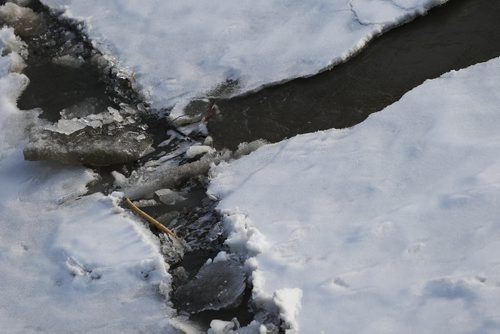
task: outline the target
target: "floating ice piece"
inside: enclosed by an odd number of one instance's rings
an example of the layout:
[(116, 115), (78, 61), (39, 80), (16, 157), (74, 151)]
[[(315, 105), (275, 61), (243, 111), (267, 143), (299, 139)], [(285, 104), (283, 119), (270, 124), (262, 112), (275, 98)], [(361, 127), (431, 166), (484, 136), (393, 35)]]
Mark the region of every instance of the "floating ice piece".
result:
[(62, 56), (55, 57), (51, 60), (54, 64), (68, 67), (76, 68), (80, 67), (84, 64), (85, 60), (81, 57), (76, 57), (72, 55), (64, 55)]
[(194, 145), (190, 147), (189, 148), (186, 152), (186, 157), (190, 159), (194, 158), (200, 155), (208, 153), (212, 153), (216, 151), (211, 147), (210, 146), (198, 145)]
[(42, 34), (46, 27), (43, 17), (29, 8), (22, 7), (12, 2), (9, 2), (0, 7), (0, 19), (8, 25), (14, 28), (17, 36), (24, 37), (30, 37)]
[(128, 197), (133, 199), (149, 197), (158, 189), (167, 188), (173, 188), (192, 177), (207, 174), (211, 165), (231, 160), (233, 158), (239, 158), (243, 155), (249, 154), (263, 145), (264, 141), (258, 140), (247, 144), (243, 144), (235, 153), (225, 150), (219, 152), (211, 151), (203, 156), (199, 160), (179, 166), (169, 164), (161, 165), (157, 168), (151, 169), (141, 169), (134, 173), (127, 179), (121, 176), (116, 173), (115, 178), (117, 185), (121, 186)]
[(65, 119), (83, 118), (90, 115), (100, 113), (106, 109), (106, 107), (100, 103), (98, 99), (93, 97), (91, 97), (83, 100), (78, 103), (64, 109), (60, 113), (62, 118)]
[(14, 29), (10, 28), (3, 27), (0, 31), (0, 46), (4, 55), (0, 60), (10, 62), (10, 66), (0, 66), (4, 70), (11, 72), (21, 73), (26, 66), (25, 61), (28, 56), (28, 52), (26, 44), (19, 39), (14, 33)]
[(253, 321), (248, 325), (241, 328), (236, 318), (231, 321), (225, 321), (216, 319), (211, 321), (210, 325), (210, 329), (208, 330), (208, 334), (261, 334), (278, 333), (273, 331), (269, 331), (266, 327), (257, 321)]
[(246, 286), (244, 270), (239, 261), (231, 258), (225, 261), (210, 262), (203, 266), (193, 280), (178, 288), (174, 293), (174, 297), (183, 310), (192, 313), (197, 313), (206, 310), (218, 310), (234, 306), (238, 304)]
[(233, 329), (235, 328), (235, 323), (231, 321), (216, 320), (212, 320), (210, 323), (210, 329), (208, 330), (208, 334), (227, 334), (232, 332), (234, 333)]
[(177, 263), (182, 260), (186, 252), (192, 250), (182, 239), (174, 238), (167, 234), (160, 234), (161, 244), (161, 250), (166, 262), (170, 264)]
[(158, 199), (161, 202), (168, 205), (172, 205), (178, 202), (185, 200), (186, 198), (177, 192), (173, 191), (170, 189), (161, 189), (156, 191), (155, 190), (155, 195)]

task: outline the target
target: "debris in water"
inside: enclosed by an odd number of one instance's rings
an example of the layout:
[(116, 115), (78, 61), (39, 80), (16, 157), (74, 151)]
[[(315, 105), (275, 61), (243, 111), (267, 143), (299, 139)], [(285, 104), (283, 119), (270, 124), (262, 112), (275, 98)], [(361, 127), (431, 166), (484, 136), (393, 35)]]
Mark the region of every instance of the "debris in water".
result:
[(142, 218), (149, 222), (152, 225), (160, 231), (176, 239), (178, 239), (175, 233), (160, 223), (155, 219), (143, 211), (138, 208), (129, 198), (125, 198), (125, 201), (127, 205), (131, 210)]

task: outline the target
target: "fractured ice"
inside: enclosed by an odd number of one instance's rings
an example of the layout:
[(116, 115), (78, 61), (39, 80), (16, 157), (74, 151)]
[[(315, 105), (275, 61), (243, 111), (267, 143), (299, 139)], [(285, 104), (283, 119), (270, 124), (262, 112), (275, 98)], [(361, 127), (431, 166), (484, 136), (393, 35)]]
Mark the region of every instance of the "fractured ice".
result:
[(146, 135), (144, 139), (138, 139), (141, 134), (137, 132), (124, 129), (118, 129), (106, 124), (105, 126), (94, 128), (89, 126), (69, 134), (61, 133), (44, 129), (36, 129), (31, 131), (30, 136), (30, 140), (24, 150), (24, 156), (26, 160), (50, 160), (57, 161), (68, 164), (84, 164), (94, 166), (105, 166), (117, 164), (122, 164), (134, 161), (140, 158), (150, 150), (152, 142), (152, 138)]
[(207, 310), (218, 310), (234, 306), (238, 304), (246, 286), (245, 279), (245, 275), (242, 267), (238, 261), (231, 258), (224, 261), (211, 262), (203, 266), (195, 277), (186, 284), (178, 288), (174, 293), (174, 298), (177, 299), (182, 308), (188, 312), (195, 313)]

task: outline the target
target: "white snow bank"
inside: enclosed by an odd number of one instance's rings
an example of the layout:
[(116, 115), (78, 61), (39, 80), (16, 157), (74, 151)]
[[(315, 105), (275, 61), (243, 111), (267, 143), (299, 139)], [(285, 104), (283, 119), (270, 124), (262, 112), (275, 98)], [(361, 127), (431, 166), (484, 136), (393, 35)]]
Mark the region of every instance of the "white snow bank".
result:
[(253, 275), (255, 299), (264, 303), (276, 298), (280, 291), (302, 291), (301, 305), (278, 298), (283, 317), (292, 328), (309, 333), (498, 333), (500, 329), (500, 261), (497, 256), (500, 250), (500, 58), (426, 82), (408, 93), (398, 102), (351, 129), (333, 130), (298, 136), (276, 144), (265, 146), (248, 156), (216, 169), (209, 191), (221, 199), (218, 207), (226, 216), (227, 224), (231, 227), (230, 246), (239, 250), (245, 245), (256, 257), (247, 262), (256, 268)]
[(154, 107), (165, 107), (177, 103), (181, 105), (191, 98), (209, 93), (227, 80), (239, 81), (236, 92), (248, 91), (270, 83), (313, 74), (344, 59), (361, 48), (374, 36), (390, 26), (424, 12), (431, 7), (448, 0), (339, 0), (281, 1), (277, 0), (239, 1), (230, 0), (208, 1), (185, 0), (181, 1), (148, 0), (144, 1), (126, 0), (42, 0), (46, 5), (65, 10), (66, 15), (83, 21), (90, 37), (106, 55), (114, 57), (121, 68), (127, 68), (134, 76), (137, 86), (153, 103)]
[[(32, 113), (21, 111), (16, 107), (16, 100), (29, 81), (25, 75), (8, 72), (16, 58), (8, 54), (0, 57), (0, 282), (0, 333), (81, 333), (85, 332), (100, 333), (171, 333), (168, 317), (173, 315), (160, 291), (167, 292), (170, 278), (156, 242), (147, 230), (116, 206), (116, 198), (99, 194), (81, 197), (86, 191), (86, 184), (96, 178), (88, 169), (62, 167), (56, 164), (25, 162), (22, 153), (22, 146)], [(2, 28), (0, 32), (0, 54), (14, 50), (16, 40), (12, 29)]]

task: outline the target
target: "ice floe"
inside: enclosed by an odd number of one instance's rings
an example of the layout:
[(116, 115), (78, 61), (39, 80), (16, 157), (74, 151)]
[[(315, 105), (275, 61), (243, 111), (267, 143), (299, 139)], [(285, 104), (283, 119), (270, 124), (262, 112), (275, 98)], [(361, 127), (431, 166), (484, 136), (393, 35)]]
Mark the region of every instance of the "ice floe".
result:
[(224, 214), (229, 235), (227, 243), (233, 250), (250, 258), (247, 262), (253, 267), (254, 300), (258, 303), (277, 306), (287, 328), (305, 333), (495, 333), (499, 331), (498, 311), (500, 307), (500, 266), (496, 256), (500, 251), (500, 159), (498, 153), (500, 149), (500, 58), (428, 81), (407, 93), (401, 100), (350, 129), (325, 131), (297, 136), (279, 143), (262, 147), (253, 153), (229, 164), (222, 164), (215, 168), (209, 190), (211, 195), (222, 199), (217, 208)]
[(252, 90), (268, 84), (300, 76), (308, 76), (344, 60), (362, 47), (372, 38), (386, 29), (417, 15), (424, 14), (430, 7), (444, 3), (448, 0), (360, 0), (266, 1), (262, 0), (249, 2), (228, 0), (205, 2), (191, 0), (179, 1), (148, 0), (139, 2), (132, 0), (116, 1), (112, 0), (42, 0), (45, 4), (64, 11), (66, 16), (83, 21), (87, 32), (99, 49), (133, 77), (137, 87), (157, 108), (178, 104), (177, 112), (190, 99), (197, 96), (219, 95), (226, 91), (230, 94)]

